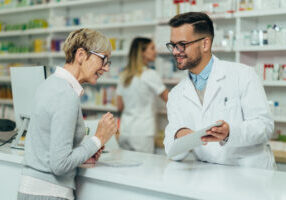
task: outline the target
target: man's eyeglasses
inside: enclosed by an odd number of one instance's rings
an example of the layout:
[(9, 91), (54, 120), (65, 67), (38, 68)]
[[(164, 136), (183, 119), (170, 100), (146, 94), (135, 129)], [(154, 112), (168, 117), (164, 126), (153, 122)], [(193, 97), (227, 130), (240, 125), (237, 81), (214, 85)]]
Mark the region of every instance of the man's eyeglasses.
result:
[(172, 43), (173, 42), (166, 43), (166, 47), (168, 48), (171, 53), (173, 53), (174, 48), (176, 48), (180, 53), (185, 51), (186, 45), (188, 45), (202, 40), (206, 38), (204, 37), (193, 41), (188, 42), (184, 42)]
[(108, 57), (104, 55), (102, 55), (98, 53), (93, 51), (89, 51), (90, 53), (98, 56), (103, 59), (101, 60), (103, 61), (102, 66), (106, 66), (106, 65), (110, 66), (111, 65), (111, 61), (107, 59), (109, 58)]

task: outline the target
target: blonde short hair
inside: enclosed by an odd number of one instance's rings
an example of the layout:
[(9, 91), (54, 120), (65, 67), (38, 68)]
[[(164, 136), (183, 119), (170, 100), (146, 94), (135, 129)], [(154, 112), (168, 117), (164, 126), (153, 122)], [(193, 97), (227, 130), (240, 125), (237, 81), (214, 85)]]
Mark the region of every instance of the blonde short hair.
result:
[(94, 51), (100, 53), (110, 53), (111, 51), (111, 45), (109, 39), (101, 33), (97, 31), (89, 29), (79, 29), (70, 33), (68, 37), (66, 38), (63, 49), (65, 53), (66, 64), (67, 63), (73, 63), (75, 58), (75, 56), (77, 49), (82, 48), (87, 52), (89, 58), (90, 54), (89, 51)]

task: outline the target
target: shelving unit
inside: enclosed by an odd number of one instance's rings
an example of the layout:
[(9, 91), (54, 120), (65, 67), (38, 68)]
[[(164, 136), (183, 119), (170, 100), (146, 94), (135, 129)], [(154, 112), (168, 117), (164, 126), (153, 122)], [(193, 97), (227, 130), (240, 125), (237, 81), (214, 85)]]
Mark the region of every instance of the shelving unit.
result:
[(246, 18), (259, 17), (264, 16), (262, 17), (269, 16), (282, 15), (286, 15), (286, 8), (281, 8), (277, 9), (263, 9), (259, 10), (245, 11), (239, 11), (234, 14), (234, 17), (241, 18)]
[[(54, 58), (64, 58), (65, 56), (64, 52), (43, 52), (39, 53), (18, 53), (4, 54), (0, 54), (0, 60), (4, 60), (19, 59), (30, 59), (47, 58), (45, 59)], [(121, 51), (113, 51), (112, 54), (113, 57), (119, 56), (127, 56), (128, 52), (124, 50), (119, 50)]]
[(286, 81), (264, 81), (263, 83), (265, 87), (286, 87)]

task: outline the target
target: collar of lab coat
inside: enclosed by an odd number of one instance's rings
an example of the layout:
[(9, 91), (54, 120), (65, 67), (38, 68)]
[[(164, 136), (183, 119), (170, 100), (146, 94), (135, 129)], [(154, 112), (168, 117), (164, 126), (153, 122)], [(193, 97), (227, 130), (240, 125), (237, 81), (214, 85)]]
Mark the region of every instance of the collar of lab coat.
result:
[(185, 86), (184, 90), (183, 95), (194, 103), (194, 104), (202, 109), (202, 112), (206, 111), (211, 103), (212, 99), (216, 96), (219, 91), (221, 86), (220, 85), (219, 81), (223, 79), (225, 76), (225, 72), (223, 68), (222, 63), (217, 57), (213, 56), (214, 60), (213, 66), (208, 80), (204, 97), (204, 100), (203, 105), (201, 104), (197, 93), (194, 86), (189, 77), (186, 78), (184, 86)]

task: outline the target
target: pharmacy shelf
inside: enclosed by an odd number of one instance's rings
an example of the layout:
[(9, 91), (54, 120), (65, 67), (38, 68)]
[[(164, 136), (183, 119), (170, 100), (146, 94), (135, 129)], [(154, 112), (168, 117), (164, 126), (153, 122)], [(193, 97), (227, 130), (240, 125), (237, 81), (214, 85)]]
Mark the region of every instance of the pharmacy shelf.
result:
[(40, 58), (49, 58), (50, 54), (47, 52), (44, 52), (40, 53), (16, 53), (4, 54), (0, 54), (0, 60), (4, 60), (19, 59), (30, 59), (35, 58), (33, 59)]
[(57, 27), (51, 28), (48, 30), (52, 33), (63, 32), (69, 32), (82, 28), (86, 28), (99, 30), (110, 29), (125, 28), (144, 27), (151, 26), (155, 26), (159, 23), (156, 21), (137, 21), (137, 22), (119, 23), (110, 23), (98, 25), (81, 25), (77, 26), (61, 27)]
[(28, 12), (40, 10), (44, 10), (49, 8), (50, 7), (49, 4), (42, 4), (40, 5), (28, 6), (13, 8), (1, 8), (0, 13), (0, 15), (15, 14), (15, 13)]
[(259, 52), (268, 51), (286, 51), (286, 45), (284, 46), (276, 46), (267, 45), (263, 46), (252, 46), (240, 47), (236, 48), (237, 51), (244, 52), (254, 52), (261, 51)]
[(82, 105), (82, 109), (85, 110), (94, 111), (109, 112), (118, 112), (117, 108), (114, 106), (103, 106), (87, 105)]
[(286, 123), (286, 117), (275, 117), (274, 120), (276, 123)]
[(32, 35), (49, 34), (49, 29), (47, 28), (41, 28), (37, 29), (29, 29), (25, 30), (9, 31), (1, 31), (0, 34), (0, 38), (5, 37), (13, 37), (17, 36)]
[(11, 99), (0, 99), (0, 105), (13, 105), (13, 100)]
[[(16, 53), (4, 54), (0, 54), (0, 60), (4, 60), (19, 59), (28, 59), (45, 58), (64, 58), (65, 56), (64, 52), (43, 52), (39, 53)], [(123, 50), (118, 50), (120, 51), (116, 51), (112, 52), (112, 56), (126, 56), (128, 55), (127, 51)]]
[[(128, 54), (129, 53), (125, 50), (115, 50), (117, 51), (112, 51), (111, 56), (112, 57), (116, 56), (115, 57), (119, 56), (117, 57), (123, 56), (127, 56)], [(63, 58), (65, 57), (65, 53), (62, 51), (60, 52), (53, 52), (46, 54), (50, 57), (55, 58)]]
[(0, 15), (15, 14), (15, 13), (28, 12), (34, 11), (47, 10), (51, 8), (58, 8), (69, 7), (73, 7), (82, 5), (86, 5), (90, 4), (99, 3), (111, 2), (112, 0), (77, 0), (73, 1), (66, 1), (57, 3), (57, 2), (45, 4), (29, 6), (18, 7), (14, 8), (4, 8), (0, 9)]
[(62, 51), (58, 52), (53, 52), (47, 53), (48, 56), (54, 58), (65, 58), (65, 53)]
[(117, 51), (112, 51), (111, 53), (111, 57), (116, 56), (127, 56), (128, 55), (128, 51), (126, 50), (115, 50)]
[(0, 83), (10, 83), (11, 81), (11, 80), (10, 76), (0, 76)]
[(226, 47), (213, 47), (212, 51), (215, 52), (228, 52), (235, 53), (235, 52), (232, 48)]
[(230, 13), (207, 13), (210, 17), (210, 18), (214, 20), (227, 19), (235, 19), (235, 18), (234, 14)]
[(286, 8), (280, 8), (276, 9), (264, 9), (260, 10), (244, 11), (240, 11), (234, 14), (235, 17), (245, 18), (250, 17), (254, 17), (267, 16), (282, 15), (286, 15)]
[(157, 21), (137, 21), (139, 22), (119, 23), (110, 23), (98, 25), (86, 25), (72, 26), (56, 27), (48, 28), (32, 29), (24, 30), (8, 31), (4, 31), (0, 32), (0, 38), (3, 37), (13, 37), (17, 36), (34, 35), (46, 34), (55, 33), (68, 33), (81, 28), (87, 28), (99, 30), (111, 29), (124, 28), (145, 27), (151, 26), (155, 26), (157, 25)]
[(266, 87), (286, 87), (286, 81), (282, 81), (284, 80), (280, 81), (263, 81), (263, 85)]

